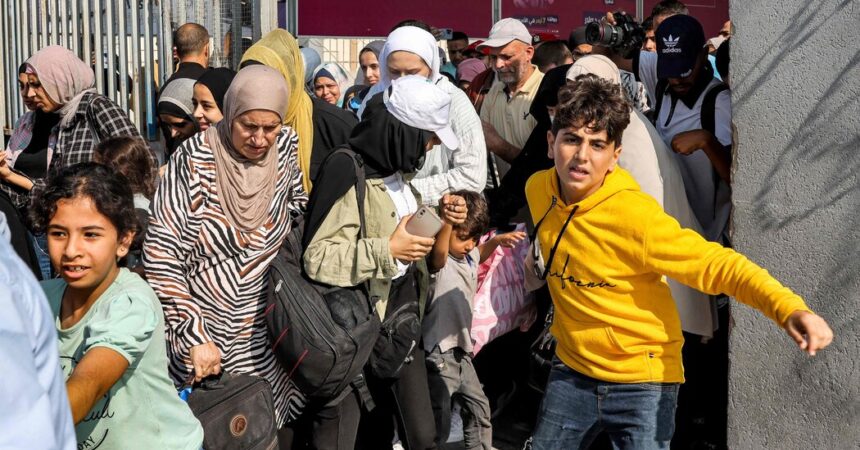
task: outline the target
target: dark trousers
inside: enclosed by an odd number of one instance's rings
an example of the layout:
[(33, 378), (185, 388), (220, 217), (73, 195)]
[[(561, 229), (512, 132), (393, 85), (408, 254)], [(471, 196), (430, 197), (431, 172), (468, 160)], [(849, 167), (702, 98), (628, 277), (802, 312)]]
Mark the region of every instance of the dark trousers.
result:
[(327, 406), (308, 405), (302, 415), (298, 420), (287, 424), (278, 431), (279, 450), (354, 450), (356, 438), (361, 412), (360, 401), (357, 394), (354, 392), (349, 394), (341, 401), (335, 405)]
[(457, 401), (462, 404), (463, 430), (466, 449), (492, 450), (492, 430), (490, 406), (476, 373), (470, 355), (458, 347), (442, 353), (437, 345), (426, 357), (426, 365), (439, 442), (443, 444), (450, 434), (452, 410), (452, 402)]
[(676, 426), (676, 431), (672, 441), (672, 449), (727, 449), (728, 366), (728, 327), (730, 311), (728, 303), (718, 309), (718, 327), (713, 338), (703, 343), (700, 336), (684, 333), (685, 342), (682, 350), (686, 381), (679, 390)]
[[(376, 406), (373, 410), (362, 415), (359, 427), (357, 448), (369, 450), (390, 449), (396, 425), (399, 438), (406, 450), (422, 450), (435, 448), (436, 430), (428, 384), (424, 350), (418, 345), (414, 351), (412, 363), (405, 364), (397, 380), (381, 380), (367, 372), (367, 383)], [(418, 292), (417, 281), (413, 267), (407, 274), (393, 282), (387, 308), (390, 312), (408, 302), (418, 302)]]

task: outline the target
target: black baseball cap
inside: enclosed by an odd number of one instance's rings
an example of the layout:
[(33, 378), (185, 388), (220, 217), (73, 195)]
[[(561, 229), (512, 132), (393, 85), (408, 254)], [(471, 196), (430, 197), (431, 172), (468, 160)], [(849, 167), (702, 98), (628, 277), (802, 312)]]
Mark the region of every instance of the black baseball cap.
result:
[(687, 15), (674, 15), (664, 20), (655, 32), (655, 36), (657, 47), (657, 78), (681, 78), (689, 76), (706, 42), (702, 26), (694, 17)]

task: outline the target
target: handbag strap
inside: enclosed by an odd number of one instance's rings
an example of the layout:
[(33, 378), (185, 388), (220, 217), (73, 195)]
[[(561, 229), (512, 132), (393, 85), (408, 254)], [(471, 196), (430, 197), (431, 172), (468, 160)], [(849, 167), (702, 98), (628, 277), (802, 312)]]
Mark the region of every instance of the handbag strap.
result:
[(366, 180), (364, 168), (364, 163), (362, 157), (347, 146), (340, 146), (331, 155), (342, 154), (350, 157), (353, 162), (356, 182), (354, 184), (358, 206), (360, 226), (359, 234), (360, 238), (366, 238), (366, 224), (365, 209), (366, 187)]
[(88, 129), (92, 136), (93, 142), (93, 148), (101, 142), (101, 138), (98, 133), (98, 130), (93, 126), (94, 120), (90, 120), (92, 119), (90, 112), (90, 108), (91, 104), (89, 104), (85, 111), (84, 121)]

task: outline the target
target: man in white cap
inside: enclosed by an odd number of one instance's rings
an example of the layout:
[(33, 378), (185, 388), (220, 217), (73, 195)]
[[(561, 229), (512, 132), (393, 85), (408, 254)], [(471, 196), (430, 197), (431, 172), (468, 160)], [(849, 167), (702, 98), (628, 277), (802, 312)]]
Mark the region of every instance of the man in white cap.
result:
[(489, 39), (481, 44), (478, 49), (489, 48), (491, 65), (496, 75), (496, 80), (484, 99), (480, 115), (484, 125), (484, 132), (488, 150), (497, 156), (497, 163), (501, 162), (498, 172), (502, 176), (507, 172), (508, 164), (518, 156), (536, 124), (536, 120), (528, 112), (544, 76), (531, 61), (535, 51), (531, 43), (532, 37), (524, 25), (517, 19), (507, 18), (499, 21), (491, 28)]

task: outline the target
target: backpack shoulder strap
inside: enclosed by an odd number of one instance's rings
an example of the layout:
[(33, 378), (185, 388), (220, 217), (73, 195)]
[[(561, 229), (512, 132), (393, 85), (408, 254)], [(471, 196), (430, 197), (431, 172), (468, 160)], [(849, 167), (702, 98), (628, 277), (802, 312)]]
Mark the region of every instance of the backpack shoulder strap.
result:
[(718, 95), (729, 88), (725, 83), (721, 83), (711, 88), (705, 95), (702, 104), (700, 114), (700, 120), (702, 129), (706, 130), (715, 135), (715, 119), (716, 99)]
[(343, 146), (336, 149), (333, 153), (341, 153), (347, 155), (352, 159), (356, 177), (355, 188), (359, 211), (360, 229), (359, 233), (361, 238), (366, 238), (366, 232), (365, 206), (366, 188), (366, 180), (363, 159), (348, 146)]
[(660, 79), (657, 83), (655, 89), (655, 103), (653, 111), (652, 124), (656, 125), (660, 112), (666, 90), (668, 86), (668, 81), (665, 79)]

